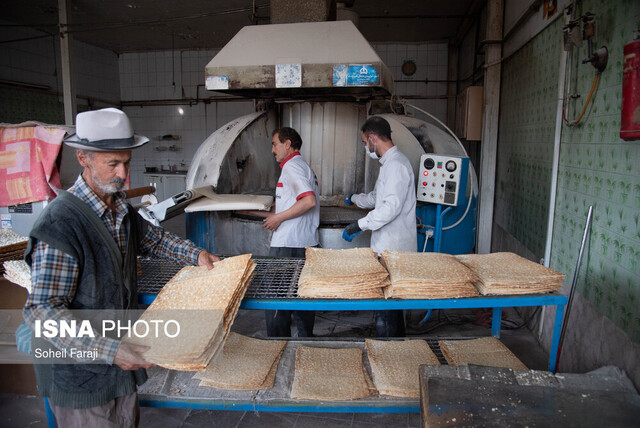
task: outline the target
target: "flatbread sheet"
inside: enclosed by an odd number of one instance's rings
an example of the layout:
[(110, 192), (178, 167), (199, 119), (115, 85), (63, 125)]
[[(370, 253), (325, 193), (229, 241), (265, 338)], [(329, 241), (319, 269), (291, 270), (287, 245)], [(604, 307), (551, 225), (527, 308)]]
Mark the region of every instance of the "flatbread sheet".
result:
[(527, 370), (527, 368), (508, 348), (497, 339), (493, 337), (486, 337), (482, 338), (469, 340), (445, 340), (439, 341), (439, 345), (448, 363), (455, 366), (473, 364), (486, 366), (510, 368), (514, 370)]
[(140, 319), (152, 326), (154, 322), (162, 321), (161, 326), (169, 326), (168, 321), (176, 321), (180, 328), (179, 332), (172, 328), (160, 328), (152, 334), (148, 334), (141, 337), (132, 336), (127, 342), (150, 347), (144, 354), (145, 360), (162, 366), (174, 364), (188, 364), (198, 360), (207, 359), (212, 352), (216, 350), (224, 335), (223, 314), (221, 310), (154, 310), (144, 312)]
[(274, 200), (273, 196), (259, 195), (235, 194), (214, 194), (212, 193), (200, 198), (190, 204), (185, 208), (185, 212), (214, 211), (252, 210), (261, 210), (268, 211), (270, 210)]
[(26, 246), (27, 240), (28, 242), (28, 237), (22, 236), (10, 229), (0, 229), (0, 252), (14, 248), (18, 246)]
[(147, 356), (160, 366), (171, 369), (187, 371), (204, 370), (209, 363), (221, 351), (241, 302), (255, 269), (255, 263), (250, 260), (251, 253), (228, 258), (216, 263), (213, 269), (209, 270), (205, 267), (186, 267), (179, 271), (163, 288), (154, 301), (143, 314), (143, 318), (163, 317), (166, 313), (177, 314), (189, 329), (185, 330), (184, 343), (173, 338), (156, 338), (155, 342), (151, 339), (143, 344), (152, 347)]
[(375, 394), (375, 390), (362, 361), (362, 350), (357, 348), (344, 348), (336, 349), (299, 346), (296, 352), (295, 371), (293, 385), (291, 391), (291, 398), (296, 399), (323, 400), (332, 401), (364, 398)]
[(386, 250), (382, 252), (382, 258), (387, 269), (389, 271), (392, 282), (404, 281), (411, 282), (446, 283), (461, 283), (473, 281), (477, 279), (476, 275), (453, 256), (448, 254), (438, 253), (424, 253), (400, 251), (390, 251)]
[(387, 297), (410, 299), (437, 299), (478, 296), (478, 292), (474, 284), (477, 278), (470, 269), (460, 262), (453, 256), (448, 254), (390, 251), (384, 250), (382, 254), (381, 261), (388, 271), (390, 276), (391, 286), (384, 291)]
[(325, 298), (341, 298), (346, 299), (383, 298), (382, 288), (388, 285), (388, 273), (380, 263), (371, 248), (357, 248), (342, 250), (338, 250), (315, 248), (306, 248), (306, 260), (298, 282), (298, 295), (302, 297)]
[[(28, 238), (17, 233), (10, 229), (0, 229), (0, 262), (12, 260), (22, 260), (27, 246)], [(0, 263), (0, 273), (4, 273), (4, 266)]]
[(385, 278), (387, 273), (377, 260), (373, 251), (371, 248), (333, 249), (329, 249), (306, 247), (306, 255), (305, 272), (308, 276), (327, 278), (334, 278), (357, 277), (363, 275), (369, 275), (378, 274)]
[(28, 293), (32, 293), (31, 272), (30, 268), (26, 262), (22, 260), (7, 260), (2, 263), (4, 270), (4, 277), (8, 280), (27, 289)]
[(429, 347), (425, 340), (407, 340), (401, 341), (365, 339), (365, 344), (375, 386), (379, 393), (385, 395), (416, 398), (420, 396), (419, 377), (419, 365), (440, 365), (437, 357)]
[[(207, 366), (205, 371), (197, 373), (193, 378), (201, 380), (200, 386), (211, 386), (224, 389), (245, 390), (253, 390), (271, 388), (275, 379), (275, 373), (278, 363), (286, 345), (286, 341), (266, 340), (255, 339), (231, 332), (225, 344), (221, 358)], [(268, 378), (273, 370), (273, 379)]]
[(556, 291), (561, 289), (565, 275), (539, 264), (512, 253), (506, 252), (501, 253), (460, 255), (456, 257), (476, 274), (478, 279), (475, 283), (481, 294), (526, 294)]

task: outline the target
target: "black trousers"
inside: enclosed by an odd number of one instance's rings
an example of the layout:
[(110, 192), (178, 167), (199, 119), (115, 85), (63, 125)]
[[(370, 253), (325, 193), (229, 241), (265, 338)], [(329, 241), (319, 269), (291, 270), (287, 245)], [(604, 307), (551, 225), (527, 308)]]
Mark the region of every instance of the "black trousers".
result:
[[(315, 311), (281, 310), (265, 310), (265, 316), (267, 333), (268, 337), (291, 337), (291, 323), (294, 322), (298, 332), (298, 337), (312, 337), (315, 318)], [(305, 248), (270, 247), (269, 257), (305, 257)]]
[(376, 337), (404, 337), (405, 333), (404, 314), (403, 310), (374, 310), (376, 333)]

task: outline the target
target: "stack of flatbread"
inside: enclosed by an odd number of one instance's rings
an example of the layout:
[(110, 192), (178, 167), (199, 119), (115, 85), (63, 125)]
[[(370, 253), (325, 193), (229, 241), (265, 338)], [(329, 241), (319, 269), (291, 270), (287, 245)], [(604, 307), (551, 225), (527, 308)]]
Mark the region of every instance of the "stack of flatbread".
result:
[[(151, 324), (156, 320), (168, 321), (175, 320), (180, 324), (180, 333), (177, 337), (148, 335), (142, 338), (134, 337), (126, 341), (151, 347), (144, 355), (146, 360), (170, 369), (188, 371), (202, 371), (222, 348), (230, 330), (231, 326), (253, 274), (255, 263), (250, 260), (251, 253), (218, 261), (212, 270), (202, 267), (188, 266), (179, 271), (163, 288), (154, 301), (143, 314), (141, 318)], [(174, 329), (170, 329), (170, 334), (175, 335)]]
[(296, 399), (323, 400), (333, 401), (358, 399), (368, 397), (375, 394), (375, 388), (367, 373), (362, 360), (362, 350), (358, 348), (320, 348), (300, 346), (296, 350), (295, 373), (291, 393), (291, 398)]
[[(0, 262), (11, 260), (22, 260), (27, 246), (28, 238), (20, 235), (10, 229), (0, 229)], [(0, 269), (4, 269), (0, 263)]]
[(388, 273), (378, 261), (376, 256), (371, 248), (358, 248), (337, 250), (307, 247), (306, 252), (306, 260), (298, 281), (298, 297), (325, 298), (361, 299), (374, 298), (384, 298), (382, 288), (388, 285)]
[(255, 339), (231, 332), (224, 345), (222, 356), (216, 360), (211, 362), (203, 372), (196, 373), (193, 378), (201, 380), (199, 386), (205, 386), (223, 389), (240, 390), (255, 390), (273, 388), (278, 364), (287, 342), (283, 341)]
[(439, 345), (442, 352), (448, 363), (456, 366), (472, 364), (486, 366), (510, 368), (516, 370), (527, 370), (527, 368), (507, 347), (494, 337), (484, 337), (484, 338), (468, 340), (445, 340), (439, 341)]
[(9, 260), (2, 263), (4, 270), (4, 277), (8, 280), (23, 287), (27, 289), (27, 290), (30, 295), (32, 291), (31, 278), (31, 272), (30, 268), (27, 263), (22, 260)]
[(472, 282), (478, 279), (470, 270), (453, 256), (448, 254), (389, 251), (384, 250), (381, 259), (390, 274), (391, 285), (384, 290), (386, 298), (419, 299), (440, 299), (477, 296), (478, 293)]
[(556, 291), (561, 289), (564, 274), (509, 252), (500, 252), (502, 253), (460, 255), (456, 257), (474, 272), (478, 278), (475, 284), (481, 294), (526, 294)]
[(365, 342), (368, 358), (371, 366), (373, 381), (380, 394), (403, 397), (420, 397), (419, 376), (419, 365), (440, 365), (436, 356), (424, 340), (411, 340), (399, 341), (366, 339)]

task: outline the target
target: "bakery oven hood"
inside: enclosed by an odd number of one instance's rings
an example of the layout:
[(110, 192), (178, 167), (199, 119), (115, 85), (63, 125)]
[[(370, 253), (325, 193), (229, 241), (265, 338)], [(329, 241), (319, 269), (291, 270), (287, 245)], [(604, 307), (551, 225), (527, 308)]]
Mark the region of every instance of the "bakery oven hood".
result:
[(206, 89), (254, 98), (281, 98), (309, 100), (315, 98), (331, 97), (332, 99), (357, 100), (388, 96), (393, 93), (393, 77), (381, 59), (351, 21), (329, 21), (286, 24), (247, 26), (238, 32), (230, 41), (209, 63), (205, 69)]
[[(341, 238), (344, 226), (366, 215), (366, 211), (339, 206), (345, 194), (369, 192), (374, 189), (380, 163), (366, 156), (360, 133), (361, 125), (373, 114), (382, 115), (391, 125), (393, 142), (409, 159), (417, 178), (421, 154), (434, 153), (466, 156), (465, 150), (452, 134), (435, 125), (392, 109), (389, 102), (394, 93), (392, 75), (370, 44), (350, 21), (333, 21), (249, 26), (244, 28), (206, 65), (206, 89), (258, 100), (255, 112), (234, 119), (211, 134), (198, 149), (187, 173), (187, 190), (211, 186), (220, 194), (274, 195), (280, 171), (271, 152), (271, 132), (281, 126), (293, 127), (301, 135), (303, 142), (300, 152), (317, 176), (320, 200), (320, 245), (325, 248), (369, 247), (370, 233), (366, 231), (349, 243)], [(225, 211), (199, 211), (186, 214), (187, 237), (199, 245), (219, 254), (251, 253), (257, 256), (268, 256), (271, 233), (263, 227), (262, 218)], [(454, 254), (468, 252), (474, 244), (476, 190), (469, 184), (465, 190), (465, 204), (448, 211), (443, 226), (448, 229), (443, 234), (443, 251)], [(426, 226), (436, 216), (435, 204), (418, 214)], [(423, 232), (421, 251), (430, 249)], [(468, 183), (475, 182), (475, 173), (470, 171)]]

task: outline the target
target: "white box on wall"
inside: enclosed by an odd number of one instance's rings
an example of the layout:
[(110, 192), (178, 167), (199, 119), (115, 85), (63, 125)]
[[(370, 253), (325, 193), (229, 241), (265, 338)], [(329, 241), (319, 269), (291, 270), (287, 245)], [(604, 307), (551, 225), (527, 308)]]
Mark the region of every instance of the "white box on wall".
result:
[(483, 86), (470, 86), (457, 96), (456, 133), (460, 137), (470, 141), (480, 141), (482, 134), (483, 93)]

